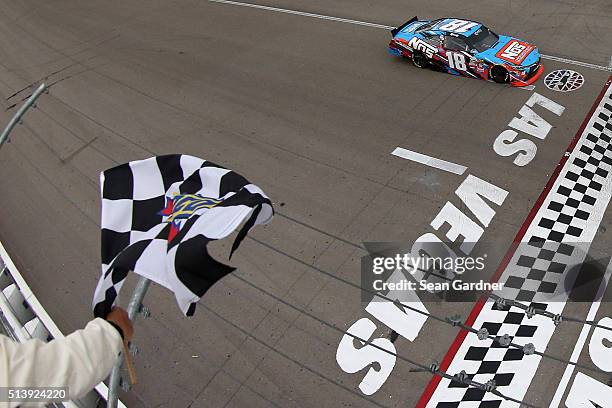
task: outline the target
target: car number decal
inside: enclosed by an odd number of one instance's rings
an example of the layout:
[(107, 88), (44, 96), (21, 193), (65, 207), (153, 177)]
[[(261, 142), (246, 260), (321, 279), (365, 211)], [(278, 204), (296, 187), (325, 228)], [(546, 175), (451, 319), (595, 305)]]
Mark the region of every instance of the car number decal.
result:
[(466, 60), (465, 56), (461, 53), (455, 52), (450, 52), (450, 51), (446, 53), (448, 60), (449, 67), (455, 69), (462, 71), (467, 71), (467, 67)]
[(458, 33), (464, 33), (468, 31), (479, 24), (479, 23), (463, 20), (458, 19), (454, 19), (439, 27), (438, 29), (442, 31)]

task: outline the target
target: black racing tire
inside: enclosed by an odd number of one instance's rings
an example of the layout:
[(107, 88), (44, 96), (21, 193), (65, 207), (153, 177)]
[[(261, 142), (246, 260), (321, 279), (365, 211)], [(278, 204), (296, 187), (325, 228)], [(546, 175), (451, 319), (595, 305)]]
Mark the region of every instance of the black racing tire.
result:
[(426, 68), (429, 64), (426, 55), (419, 51), (413, 51), (411, 58), (412, 62), (416, 67), (421, 68)]
[(490, 78), (495, 82), (498, 83), (508, 83), (509, 81), (509, 74), (507, 70), (503, 66), (499, 65), (494, 65), (491, 69), (489, 73)]

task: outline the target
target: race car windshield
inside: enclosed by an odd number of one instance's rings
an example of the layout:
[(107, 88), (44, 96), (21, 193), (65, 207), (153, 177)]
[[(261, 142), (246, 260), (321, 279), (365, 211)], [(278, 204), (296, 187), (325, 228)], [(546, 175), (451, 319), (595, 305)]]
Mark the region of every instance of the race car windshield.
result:
[(478, 52), (482, 52), (492, 47), (499, 39), (498, 35), (493, 32), (484, 26), (479, 29), (472, 35), (466, 39), (468, 43), (471, 48), (477, 50)]
[(492, 31), (485, 27), (480, 27), (475, 33), (468, 37), (466, 39), (470, 48), (474, 49), (479, 52), (485, 51), (492, 47), (499, 40), (499, 36)]

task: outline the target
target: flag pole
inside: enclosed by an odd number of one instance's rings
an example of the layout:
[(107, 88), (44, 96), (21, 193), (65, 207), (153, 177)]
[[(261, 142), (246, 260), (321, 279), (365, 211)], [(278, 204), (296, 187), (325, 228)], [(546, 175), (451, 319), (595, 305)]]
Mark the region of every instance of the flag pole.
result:
[[(143, 299), (148, 289), (151, 282), (148, 278), (141, 277), (138, 282), (133, 292), (127, 308), (128, 315), (131, 321), (134, 322), (137, 315), (141, 312)], [(124, 362), (124, 357), (120, 356), (120, 357), (112, 370), (109, 379), (108, 395), (107, 404), (107, 408), (116, 408), (118, 401), (118, 390), (121, 377), (121, 368)], [(124, 346), (124, 352), (125, 358), (127, 361), (130, 357)], [(130, 368), (130, 377), (133, 373), (133, 370), (128, 361), (128, 368)]]

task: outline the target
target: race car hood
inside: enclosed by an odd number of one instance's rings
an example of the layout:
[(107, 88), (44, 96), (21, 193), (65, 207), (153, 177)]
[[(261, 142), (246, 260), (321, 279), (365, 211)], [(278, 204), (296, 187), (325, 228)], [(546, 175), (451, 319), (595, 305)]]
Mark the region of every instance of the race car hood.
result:
[(497, 43), (491, 48), (485, 51), (476, 54), (476, 57), (489, 61), (496, 64), (508, 64), (516, 66), (525, 67), (529, 66), (535, 63), (539, 60), (540, 56), (539, 50), (533, 45), (514, 37), (500, 35)]

